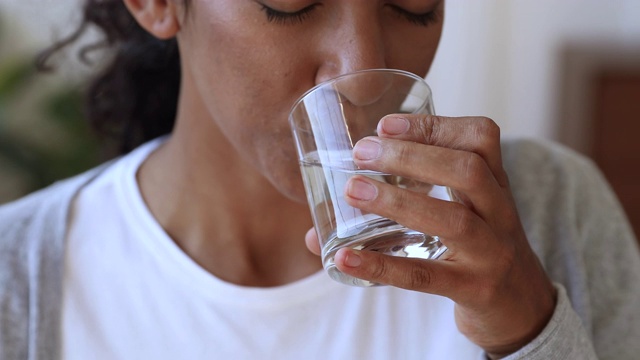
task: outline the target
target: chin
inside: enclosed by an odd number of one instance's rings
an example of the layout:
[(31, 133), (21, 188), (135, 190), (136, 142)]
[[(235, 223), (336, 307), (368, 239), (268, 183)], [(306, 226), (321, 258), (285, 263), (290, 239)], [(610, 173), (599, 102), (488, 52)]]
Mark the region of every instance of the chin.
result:
[(261, 159), (259, 170), (276, 190), (281, 194), (290, 200), (302, 204), (307, 204), (307, 197), (304, 189), (304, 185), (294, 148), (287, 146), (281, 146), (281, 142), (275, 141), (272, 143), (280, 145), (275, 147), (275, 151), (271, 152), (268, 156)]

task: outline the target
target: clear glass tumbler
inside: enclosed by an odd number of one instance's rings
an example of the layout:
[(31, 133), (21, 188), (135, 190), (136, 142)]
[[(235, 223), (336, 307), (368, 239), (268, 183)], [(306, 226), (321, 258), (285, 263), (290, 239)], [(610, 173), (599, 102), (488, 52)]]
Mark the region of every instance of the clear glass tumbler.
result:
[(324, 268), (334, 280), (350, 285), (361, 286), (373, 286), (378, 284), (349, 276), (339, 271), (334, 262), (334, 254), (343, 247), (374, 251), (394, 256), (435, 259), (442, 255), (446, 250), (436, 235), (422, 233), (408, 228), (391, 220), (350, 206), (344, 199), (345, 186), (350, 177), (358, 174), (414, 191), (426, 193), (433, 197), (448, 200), (452, 199), (450, 190), (446, 187), (423, 183), (391, 174), (359, 169), (355, 164), (352, 157), (353, 145), (366, 136), (375, 136), (378, 123), (384, 115), (401, 113), (414, 114), (434, 114), (431, 90), (424, 79), (409, 72), (391, 69), (370, 69), (343, 75), (318, 85), (307, 92), (293, 105), (289, 118), (296, 144), (308, 202), (320, 243)]

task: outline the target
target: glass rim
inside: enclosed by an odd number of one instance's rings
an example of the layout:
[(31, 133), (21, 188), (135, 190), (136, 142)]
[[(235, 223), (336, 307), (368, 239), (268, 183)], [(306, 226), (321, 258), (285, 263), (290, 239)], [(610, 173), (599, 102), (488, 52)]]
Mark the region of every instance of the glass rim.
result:
[(306, 96), (320, 88), (336, 82), (347, 77), (367, 73), (388, 73), (400, 75), (419, 81), (426, 87), (430, 95), (432, 92), (430, 87), (426, 81), (426, 79), (408, 71), (398, 69), (386, 68), (374, 68), (372, 69), (368, 69), (360, 70), (340, 75), (334, 78), (329, 79), (318, 84), (303, 93), (294, 103), (289, 112), (289, 120), (292, 121), (292, 115), (297, 107), (301, 104)]

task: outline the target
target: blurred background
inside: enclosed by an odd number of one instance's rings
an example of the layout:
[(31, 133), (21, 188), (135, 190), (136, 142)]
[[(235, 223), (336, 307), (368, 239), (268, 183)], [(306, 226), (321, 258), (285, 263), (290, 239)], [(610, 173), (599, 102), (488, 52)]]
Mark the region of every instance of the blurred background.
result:
[[(438, 55), (427, 79), (433, 89), (437, 113), (450, 116), (481, 115), (490, 117), (500, 124), (505, 137), (524, 136), (558, 141), (594, 159), (612, 184), (635, 227), (636, 234), (640, 233), (640, 54), (640, 0), (447, 0), (445, 28)], [(59, 70), (53, 75), (36, 74), (32, 67), (34, 55), (53, 41), (73, 32), (80, 19), (80, 0), (0, 0), (0, 204), (94, 165), (104, 159), (97, 143), (82, 118), (80, 103), (83, 81), (92, 69), (77, 62), (72, 51), (58, 60)]]
[(0, 0), (0, 203), (8, 201), (94, 166), (101, 160), (99, 145), (82, 116), (82, 102), (83, 80), (91, 69), (80, 64), (71, 52), (55, 60), (62, 65), (54, 74), (38, 73), (35, 68), (35, 60), (37, 53), (58, 39), (73, 32), (80, 19), (78, 0)]

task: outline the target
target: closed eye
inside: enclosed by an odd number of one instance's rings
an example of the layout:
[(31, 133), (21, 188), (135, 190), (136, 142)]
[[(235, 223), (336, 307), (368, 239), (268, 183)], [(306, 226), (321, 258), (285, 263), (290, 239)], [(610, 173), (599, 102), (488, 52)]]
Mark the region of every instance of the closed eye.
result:
[(437, 9), (424, 13), (418, 14), (408, 11), (396, 5), (390, 4), (389, 5), (397, 15), (403, 18), (416, 25), (422, 26), (426, 27), (433, 23), (437, 23), (440, 19), (440, 14)]
[(285, 12), (273, 9), (261, 3), (262, 10), (266, 15), (268, 21), (274, 23), (282, 25), (292, 25), (301, 23), (309, 18), (311, 14), (320, 4), (316, 3), (295, 12)]

